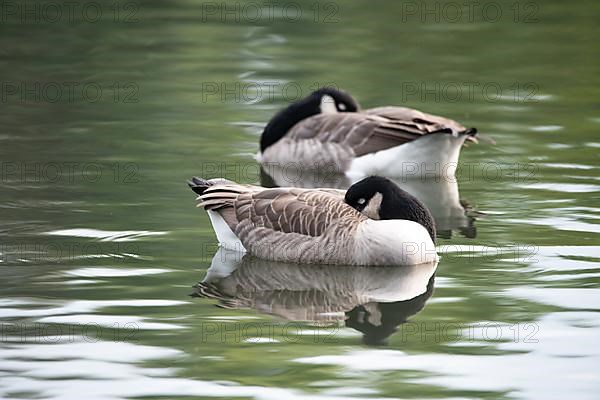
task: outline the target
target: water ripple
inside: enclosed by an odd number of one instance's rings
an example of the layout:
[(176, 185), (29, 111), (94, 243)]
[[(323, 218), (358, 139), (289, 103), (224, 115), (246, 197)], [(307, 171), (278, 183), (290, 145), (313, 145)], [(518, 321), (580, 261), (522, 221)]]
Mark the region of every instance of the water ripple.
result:
[(109, 231), (87, 228), (78, 228), (74, 229), (70, 229), (56, 230), (43, 233), (47, 235), (93, 238), (100, 239), (100, 241), (110, 241), (119, 242), (134, 241), (147, 236), (157, 236), (166, 234), (169, 232), (139, 231), (130, 230), (126, 231)]

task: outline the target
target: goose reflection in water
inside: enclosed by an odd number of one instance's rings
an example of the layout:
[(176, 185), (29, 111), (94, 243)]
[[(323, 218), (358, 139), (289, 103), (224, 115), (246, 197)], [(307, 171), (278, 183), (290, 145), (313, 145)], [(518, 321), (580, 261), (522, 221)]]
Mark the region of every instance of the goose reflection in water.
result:
[(421, 311), (432, 294), (437, 263), (408, 266), (367, 267), (347, 266), (290, 264), (261, 260), (246, 254), (219, 248), (203, 281), (194, 286), (193, 297), (216, 298), (220, 307), (236, 309), (247, 308), (293, 321), (302, 321), (322, 326), (344, 324), (363, 333), (363, 343), (373, 345), (385, 344), (388, 337), (394, 333), (399, 325), (407, 321), (409, 317)]
[[(455, 177), (443, 177), (419, 178), (396, 178), (388, 177), (402, 188), (422, 201), (430, 210), (436, 223), (437, 238), (451, 239), (453, 231), (457, 231), (466, 238), (475, 238), (477, 233), (475, 225), (476, 216), (482, 214), (476, 212), (468, 202), (460, 199), (459, 188)], [(285, 187), (320, 188), (325, 187), (345, 190), (362, 177), (352, 178), (346, 175), (330, 173), (320, 171), (300, 170), (292, 164), (285, 168), (274, 165), (269, 165), (261, 167), (261, 185), (265, 187)]]

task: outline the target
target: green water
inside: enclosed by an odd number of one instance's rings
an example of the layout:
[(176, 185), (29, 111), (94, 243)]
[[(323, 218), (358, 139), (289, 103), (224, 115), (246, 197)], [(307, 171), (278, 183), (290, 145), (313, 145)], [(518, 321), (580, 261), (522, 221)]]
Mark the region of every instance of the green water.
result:
[[(1, 307), (0, 398), (260, 398), (596, 398), (600, 391), (598, 333), (600, 255), (599, 106), (598, 2), (483, 2), (470, 13), (451, 2), (282, 2), (264, 7), (260, 17), (252, 3), (204, 3), (177, 1), (75, 4), (72, 19), (64, 4), (58, 21), (54, 9), (32, 8), (25, 12), (15, 3), (3, 3), (0, 43), (0, 157)], [(242, 299), (223, 300), (189, 297), (214, 261), (215, 239), (206, 214), (197, 208), (185, 182), (191, 175), (222, 176), (242, 182), (260, 183), (260, 174), (253, 159), (261, 128), (274, 112), (295, 98), (327, 83), (351, 91), (364, 107), (399, 104), (454, 118), (496, 140), (463, 149), (458, 184), (461, 199), (470, 204), (469, 217), (447, 228), (438, 241), (441, 258), (434, 280), (417, 279), (421, 295), (385, 305), (351, 296), (396, 282), (382, 272), (315, 270), (317, 288), (285, 286), (267, 275), (279, 266), (243, 259), (241, 269), (261, 276), (272, 292), (244, 291), (244, 274), (215, 278), (215, 287), (240, 292)], [(373, 347), (360, 331), (368, 324), (387, 330)], [(281, 265), (287, 280), (308, 272)]]

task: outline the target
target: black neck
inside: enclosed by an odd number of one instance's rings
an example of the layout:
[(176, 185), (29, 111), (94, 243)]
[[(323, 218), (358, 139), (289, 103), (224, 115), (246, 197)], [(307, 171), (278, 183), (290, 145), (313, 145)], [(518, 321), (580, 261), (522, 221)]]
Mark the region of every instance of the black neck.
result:
[(315, 104), (314, 100), (310, 98), (306, 98), (297, 102), (278, 112), (265, 127), (260, 140), (260, 148), (261, 152), (278, 141), (296, 124), (302, 120), (320, 113), (320, 109), (318, 104)]
[(390, 193), (383, 193), (383, 199), (380, 210), (380, 215), (386, 219), (397, 219), (410, 220), (421, 224), (428, 232), (433, 242), (436, 243), (436, 232), (435, 223), (432, 215), (428, 209), (415, 197), (402, 189), (397, 188), (389, 189)]

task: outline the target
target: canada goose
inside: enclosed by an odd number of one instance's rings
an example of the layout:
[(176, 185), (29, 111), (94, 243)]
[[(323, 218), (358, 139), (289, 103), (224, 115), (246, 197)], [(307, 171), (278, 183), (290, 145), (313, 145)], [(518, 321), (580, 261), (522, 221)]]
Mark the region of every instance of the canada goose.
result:
[(396, 327), (421, 310), (432, 293), (437, 262), (399, 268), (382, 266), (370, 267), (350, 266), (302, 265), (261, 260), (248, 254), (241, 254), (221, 247), (216, 252), (204, 279), (194, 287), (193, 297), (218, 299), (218, 307), (240, 309), (250, 308), (262, 313), (279, 316), (288, 320), (308, 322), (323, 326), (343, 324), (365, 333), (364, 342), (379, 344), (395, 331)]
[(353, 185), (346, 192), (334, 189), (267, 188), (250, 185), (243, 185), (222, 179), (206, 180), (194, 177), (188, 184), (198, 196), (199, 204), (207, 210), (220, 245), (227, 248), (247, 252), (263, 259), (302, 263), (361, 265), (412, 265), (436, 261), (438, 257), (435, 248), (435, 227), (431, 214), (421, 202), (385, 177), (368, 177)]
[[(425, 179), (388, 178), (393, 182), (399, 185), (404, 190), (414, 196), (424, 204), (434, 217), (437, 238), (450, 239), (454, 230), (468, 238), (475, 238), (477, 233), (475, 225), (475, 216), (480, 215), (467, 201), (461, 199), (457, 179), (443, 179), (436, 177)], [(284, 168), (272, 165), (267, 168), (263, 165), (260, 177), (261, 185), (268, 188), (290, 186), (306, 188), (314, 188), (325, 187), (339, 189), (346, 189), (354, 182), (347, 175), (339, 174), (315, 175), (313, 171), (298, 171), (298, 173), (292, 173)]]
[(321, 170), (325, 173), (343, 173), (355, 176), (379, 175), (392, 177), (405, 176), (417, 177), (432, 176), (454, 176), (461, 148), (465, 141), (477, 142), (475, 128), (467, 128), (453, 120), (402, 107), (383, 107), (361, 110), (357, 102), (348, 93), (332, 88), (321, 88), (277, 113), (265, 127), (260, 140), (260, 152), (257, 159), (264, 165), (296, 166), (300, 168)]

